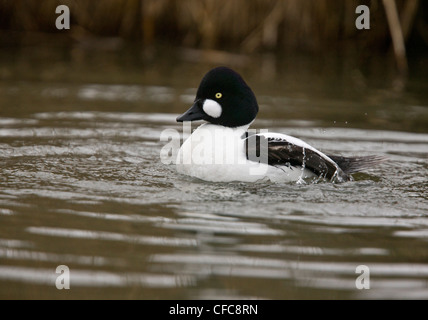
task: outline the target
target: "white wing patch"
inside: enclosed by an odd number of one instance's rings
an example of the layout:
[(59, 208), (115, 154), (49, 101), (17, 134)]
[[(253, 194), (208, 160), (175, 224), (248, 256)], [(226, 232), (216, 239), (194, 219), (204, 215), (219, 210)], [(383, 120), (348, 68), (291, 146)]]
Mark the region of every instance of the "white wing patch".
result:
[(279, 141), (283, 141), (288, 142), (293, 144), (313, 151), (320, 155), (321, 157), (337, 166), (337, 164), (330, 158), (322, 152), (316, 149), (300, 139), (288, 135), (277, 133), (260, 133), (259, 135), (266, 137), (264, 138), (272, 139), (276, 139)]

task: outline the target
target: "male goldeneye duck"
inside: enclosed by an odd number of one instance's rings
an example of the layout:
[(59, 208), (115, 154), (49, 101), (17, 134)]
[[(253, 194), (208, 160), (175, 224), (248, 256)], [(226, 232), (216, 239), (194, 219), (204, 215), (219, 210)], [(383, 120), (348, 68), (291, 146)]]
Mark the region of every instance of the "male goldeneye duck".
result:
[(327, 155), (309, 145), (300, 139), (283, 134), (266, 132), (260, 133), (253, 133), (248, 130), (250, 125), (255, 119), (259, 109), (254, 93), (239, 74), (227, 67), (218, 67), (209, 71), (203, 78), (198, 88), (194, 102), (190, 109), (177, 118), (178, 122), (202, 120), (207, 121), (197, 128), (183, 144), (178, 152), (176, 166), (179, 173), (199, 178), (203, 180), (217, 182), (229, 182), (233, 181), (252, 182), (266, 179), (275, 182), (303, 181), (325, 179), (334, 182), (342, 182), (352, 180), (351, 174), (365, 169), (382, 161), (381, 157), (374, 156), (358, 157), (346, 157)]

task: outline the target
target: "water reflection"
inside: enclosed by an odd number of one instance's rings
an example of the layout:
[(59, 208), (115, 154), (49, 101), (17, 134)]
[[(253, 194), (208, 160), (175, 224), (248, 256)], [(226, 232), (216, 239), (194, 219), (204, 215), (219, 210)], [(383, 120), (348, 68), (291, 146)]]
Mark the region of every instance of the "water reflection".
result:
[[(136, 285), (151, 288), (151, 287), (164, 288), (178, 287), (192, 284), (192, 277), (180, 277), (168, 275), (160, 275), (136, 273), (115, 273), (102, 271), (80, 270), (74, 270), (72, 278), (73, 285), (77, 287), (131, 287)], [(0, 279), (11, 281), (21, 281), (26, 283), (43, 285), (55, 287), (55, 282), (58, 276), (52, 269), (17, 267), (8, 267), (0, 266)]]

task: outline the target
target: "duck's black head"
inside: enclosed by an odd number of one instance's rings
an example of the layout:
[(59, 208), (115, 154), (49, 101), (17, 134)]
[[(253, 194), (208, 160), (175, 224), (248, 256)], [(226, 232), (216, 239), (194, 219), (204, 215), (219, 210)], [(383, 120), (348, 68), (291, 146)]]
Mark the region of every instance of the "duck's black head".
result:
[(199, 86), (194, 103), (191, 108), (182, 115), (176, 119), (178, 122), (198, 120), (204, 120), (214, 124), (230, 127), (237, 127), (250, 124), (255, 118), (258, 112), (258, 106), (255, 95), (239, 74), (227, 67), (218, 67), (209, 71), (203, 78)]

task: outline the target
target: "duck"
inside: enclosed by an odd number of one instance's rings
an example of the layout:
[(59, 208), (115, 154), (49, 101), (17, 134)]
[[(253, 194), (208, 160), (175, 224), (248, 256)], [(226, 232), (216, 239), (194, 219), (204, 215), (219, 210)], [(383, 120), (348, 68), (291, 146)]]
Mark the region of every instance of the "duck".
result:
[(228, 67), (222, 66), (211, 69), (205, 74), (200, 83), (192, 106), (184, 113), (176, 118), (177, 122), (187, 123), (201, 120), (205, 122), (197, 127), (184, 142), (178, 151), (175, 165), (178, 173), (211, 182), (248, 182), (252, 183), (260, 181), (305, 183), (323, 181), (338, 183), (354, 180), (352, 174), (363, 171), (385, 160), (379, 156), (369, 156), (347, 157), (335, 155), (327, 155), (298, 138), (281, 133), (270, 132), (266, 129), (262, 130), (249, 129), (259, 111), (259, 107), (255, 94), (239, 73)]

